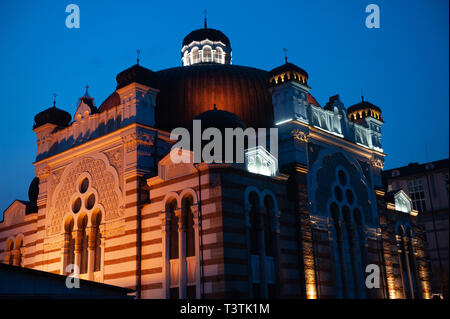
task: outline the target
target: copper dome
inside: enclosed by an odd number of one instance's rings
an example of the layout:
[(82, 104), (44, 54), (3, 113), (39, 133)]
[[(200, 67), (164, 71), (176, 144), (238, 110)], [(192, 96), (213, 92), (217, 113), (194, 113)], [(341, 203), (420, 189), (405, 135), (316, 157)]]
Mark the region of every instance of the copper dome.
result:
[[(202, 63), (193, 65), (166, 69), (155, 72), (146, 72), (151, 76), (152, 86), (160, 91), (156, 97), (155, 127), (167, 131), (177, 127), (190, 127), (194, 118), (204, 112), (212, 110), (215, 103), (218, 110), (228, 111), (238, 116), (247, 127), (260, 128), (266, 128), (273, 127), (273, 110), (272, 99), (268, 88), (271, 74), (266, 71), (250, 67), (211, 63)], [(115, 91), (100, 106), (99, 111), (101, 112), (121, 104), (120, 97)], [(320, 107), (319, 103), (308, 92), (308, 102)], [(139, 77), (132, 80), (141, 83), (150, 81), (144, 77)]]
[(242, 66), (208, 63), (167, 69), (156, 72), (158, 79), (158, 88), (160, 92), (157, 97), (156, 118), (156, 127), (168, 131), (176, 127), (189, 127), (191, 120), (201, 113), (212, 109), (215, 103), (218, 109), (236, 114), (248, 127), (273, 127), (273, 110), (271, 96), (268, 89), (268, 72), (254, 68)]

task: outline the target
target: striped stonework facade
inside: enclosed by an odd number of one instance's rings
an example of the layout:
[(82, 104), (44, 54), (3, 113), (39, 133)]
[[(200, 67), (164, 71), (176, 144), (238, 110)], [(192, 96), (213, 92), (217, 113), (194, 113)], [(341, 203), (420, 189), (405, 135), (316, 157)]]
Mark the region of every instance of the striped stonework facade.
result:
[[(169, 133), (153, 128), (156, 90), (134, 82), (117, 90), (122, 104), (100, 113), (82, 114), (89, 107), (81, 105), (74, 122), (64, 129), (48, 122), (34, 129), (38, 137), (38, 155), (35, 164), (35, 197), (30, 196), (30, 201), (15, 201), (4, 211), (4, 220), (0, 222), (0, 259), (4, 263), (65, 275), (77, 272), (82, 279), (133, 289), (137, 298), (361, 298), (431, 298), (430, 277), (422, 230), (416, 223), (417, 211), (405, 209), (410, 199), (403, 193), (387, 194), (380, 186), (384, 155), (379, 150), (349, 141), (303, 121), (289, 121), (279, 128), (279, 151), (276, 168), (270, 176), (254, 173), (244, 164), (193, 164), (193, 152), (174, 148)], [(367, 269), (379, 269), (377, 287), (368, 287)]]

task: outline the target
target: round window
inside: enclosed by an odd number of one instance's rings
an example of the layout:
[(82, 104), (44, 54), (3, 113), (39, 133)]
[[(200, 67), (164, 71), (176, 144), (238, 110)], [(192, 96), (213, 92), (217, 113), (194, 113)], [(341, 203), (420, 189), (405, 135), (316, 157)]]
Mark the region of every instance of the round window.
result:
[(78, 196), (77, 200), (76, 198), (72, 205), (72, 210), (74, 213), (78, 213), (80, 211), (81, 207), (81, 200)]
[(347, 181), (347, 177), (345, 173), (343, 172), (345, 171), (339, 170), (338, 173), (338, 177), (340, 184), (344, 186), (345, 184), (346, 186)]
[(85, 178), (81, 181), (79, 189), (80, 193), (84, 193), (88, 190), (89, 186), (89, 182), (88, 178)]
[(95, 196), (94, 194), (90, 194), (88, 198), (86, 200), (85, 205), (86, 209), (90, 210), (91, 209), (94, 207), (95, 203)]

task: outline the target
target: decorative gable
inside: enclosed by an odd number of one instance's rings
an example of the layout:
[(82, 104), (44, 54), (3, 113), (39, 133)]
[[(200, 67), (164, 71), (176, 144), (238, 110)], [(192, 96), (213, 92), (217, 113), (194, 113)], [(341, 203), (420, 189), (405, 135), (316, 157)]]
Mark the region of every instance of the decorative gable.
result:
[(398, 211), (408, 213), (408, 214), (412, 212), (413, 208), (412, 201), (408, 195), (402, 190), (399, 190), (394, 196), (395, 210)]
[(256, 146), (258, 147), (247, 149), (245, 152), (245, 157), (246, 167), (249, 172), (262, 175), (269, 176), (276, 176), (278, 169), (278, 163), (277, 159), (268, 152), (265, 148), (261, 146)]
[(193, 152), (185, 150), (178, 148), (173, 148), (171, 152), (162, 159), (158, 164), (158, 177), (164, 181), (172, 179), (183, 176), (189, 175), (195, 172), (195, 168), (193, 164)]
[(2, 226), (9, 226), (18, 224), (24, 222), (26, 213), (27, 205), (23, 202), (19, 200), (15, 200), (4, 212), (3, 216), (3, 220), (4, 224), (2, 225), (0, 224)]

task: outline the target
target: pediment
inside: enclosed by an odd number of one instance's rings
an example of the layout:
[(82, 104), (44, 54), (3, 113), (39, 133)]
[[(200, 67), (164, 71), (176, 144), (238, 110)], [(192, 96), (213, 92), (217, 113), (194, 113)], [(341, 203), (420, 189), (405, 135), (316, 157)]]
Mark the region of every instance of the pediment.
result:
[(24, 222), (26, 213), (27, 205), (23, 202), (19, 200), (15, 200), (4, 212), (3, 216), (3, 220), (4, 226), (8, 226), (18, 224)]
[(171, 152), (164, 157), (158, 164), (158, 176), (164, 181), (172, 179), (183, 176), (189, 175), (195, 172), (195, 168), (193, 164), (193, 152), (185, 150), (178, 148), (173, 148)]
[(394, 195), (395, 209), (397, 211), (403, 212), (407, 213), (411, 213), (413, 209), (412, 201), (408, 195), (402, 190), (400, 190)]

